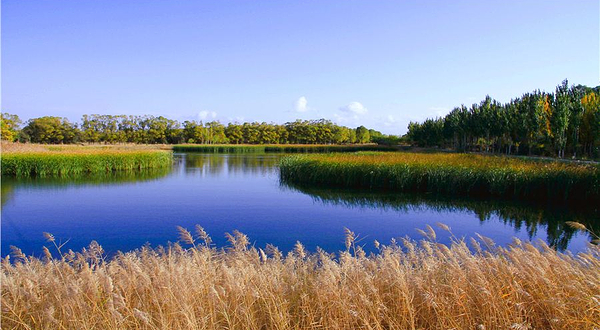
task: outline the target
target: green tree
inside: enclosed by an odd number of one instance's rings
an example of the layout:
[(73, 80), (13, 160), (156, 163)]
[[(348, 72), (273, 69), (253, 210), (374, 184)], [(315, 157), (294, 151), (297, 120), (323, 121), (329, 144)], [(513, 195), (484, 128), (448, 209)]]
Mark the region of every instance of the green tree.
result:
[(571, 117), (571, 111), (568, 81), (564, 80), (556, 89), (553, 105), (552, 128), (555, 139), (555, 144), (559, 157), (563, 159), (567, 141), (567, 132), (569, 125), (569, 121)]
[(370, 140), (370, 135), (369, 131), (366, 127), (362, 126), (360, 126), (356, 128), (356, 138), (358, 143), (368, 143)]
[(582, 97), (581, 102), (583, 109), (582, 120), (581, 139), (584, 144), (584, 150), (590, 155), (594, 155), (597, 147), (600, 143), (600, 96), (592, 91)]
[(235, 144), (240, 144), (244, 143), (243, 129), (242, 125), (235, 123), (229, 123), (225, 129), (225, 134), (230, 143)]
[(71, 123), (65, 118), (47, 116), (38, 118), (30, 119), (27, 124), (23, 129), (23, 131), (29, 138), (31, 142), (38, 143), (51, 143), (55, 144), (70, 143), (76, 142), (80, 140), (81, 134), (76, 125)]

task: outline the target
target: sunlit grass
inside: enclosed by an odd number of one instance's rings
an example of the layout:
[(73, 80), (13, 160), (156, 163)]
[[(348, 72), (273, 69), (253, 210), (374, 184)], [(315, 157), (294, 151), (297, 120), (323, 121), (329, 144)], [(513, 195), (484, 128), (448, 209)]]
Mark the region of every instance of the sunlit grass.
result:
[(600, 202), (600, 169), (599, 165), (539, 160), (529, 160), (510, 157), (463, 154), (435, 153), (431, 154), (402, 152), (386, 153), (365, 152), (352, 154), (303, 155), (282, 158), (280, 166), (282, 179), (291, 183), (365, 188), (386, 189), (395, 191), (424, 192), (480, 196), (493, 196), (534, 200), (591, 203)]
[[(262, 249), (250, 245), (249, 238), (238, 232), (228, 235), (231, 245), (224, 250), (215, 248), (202, 228), (197, 226), (195, 235), (180, 227), (182, 246), (178, 244), (165, 248), (152, 249), (145, 247), (133, 252), (121, 253), (107, 261), (101, 247), (94, 242), (80, 253), (69, 252), (50, 234), (45, 234), (52, 249), (62, 251), (59, 257), (46, 249), (46, 257), (27, 257), (14, 247), (11, 261), (3, 259), (1, 276), (2, 294), (2, 327), (8, 329), (389, 329), (592, 329), (600, 327), (600, 249), (591, 245), (588, 251), (575, 256), (557, 252), (541, 242), (533, 244), (516, 240), (507, 248), (496, 246), (489, 238), (481, 237), (468, 243), (455, 237), (450, 245), (437, 244), (435, 231), (429, 226), (422, 232), (425, 237), (421, 242), (405, 239), (385, 245), (377, 243), (378, 253), (366, 256), (353, 232), (346, 230), (346, 249), (335, 256), (321, 250), (309, 254), (300, 242), (286, 257), (273, 245)], [(447, 226), (440, 224), (440, 228), (450, 231)]]
[(3, 150), (1, 157), (2, 176), (26, 177), (33, 176), (39, 177), (58, 176), (69, 176), (93, 173), (103, 173), (115, 171), (136, 170), (167, 167), (172, 165), (172, 154), (166, 151), (129, 149), (119, 148), (49, 146), (45, 147), (33, 146), (9, 151)]

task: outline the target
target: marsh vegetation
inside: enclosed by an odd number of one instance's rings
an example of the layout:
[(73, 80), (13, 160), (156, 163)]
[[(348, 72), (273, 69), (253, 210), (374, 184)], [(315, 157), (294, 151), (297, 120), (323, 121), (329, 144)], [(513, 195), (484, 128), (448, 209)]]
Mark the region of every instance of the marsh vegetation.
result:
[(596, 205), (600, 200), (600, 166), (596, 163), (579, 163), (517, 158), (513, 157), (442, 153), (387, 153), (366, 152), (351, 154), (328, 154), (291, 156), (284, 158), (280, 164), (280, 173), (282, 180), (297, 184), (347, 187), (352, 188), (383, 189), (402, 192), (424, 192), (481, 197), (496, 197), (512, 199), (533, 200), (545, 202), (577, 203)]
[(136, 148), (61, 146), (17, 145), (3, 144), (3, 150), (1, 159), (2, 175), (11, 177), (28, 177), (32, 176), (41, 177), (63, 177), (120, 171), (137, 171), (154, 168), (166, 168), (172, 166), (172, 156), (171, 152), (150, 149)]

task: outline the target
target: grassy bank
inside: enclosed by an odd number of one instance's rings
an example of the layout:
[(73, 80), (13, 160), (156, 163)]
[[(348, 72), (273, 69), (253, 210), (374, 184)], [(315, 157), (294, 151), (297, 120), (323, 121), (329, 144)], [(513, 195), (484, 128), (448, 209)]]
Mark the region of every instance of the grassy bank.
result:
[(563, 162), (527, 160), (500, 156), (489, 156), (466, 154), (429, 154), (401, 152), (403, 153), (367, 153), (290, 156), (282, 159), (280, 166), (282, 180), (296, 184), (300, 184), (382, 189), (407, 192), (425, 192), (483, 197), (487, 196), (542, 201), (583, 203), (590, 205), (600, 202), (600, 167), (596, 164), (584, 164)]
[(192, 152), (215, 153), (301, 153), (319, 153), (342, 152), (371, 151), (392, 151), (397, 150), (392, 147), (375, 145), (174, 145), (173, 150), (177, 152)]
[[(600, 309), (598, 303), (600, 292), (600, 250), (593, 245), (588, 252), (574, 256), (557, 252), (543, 244), (534, 245), (516, 240), (511, 248), (496, 247), (489, 239), (472, 240), (470, 244), (457, 239), (449, 246), (437, 244), (435, 231), (429, 227), (423, 233), (427, 238), (420, 242), (408, 240), (379, 247), (379, 254), (366, 256), (350, 230), (346, 234), (346, 249), (336, 257), (322, 251), (308, 253), (300, 243), (286, 256), (270, 245), (264, 250), (250, 246), (247, 236), (236, 232), (230, 238), (231, 246), (225, 250), (215, 249), (201, 227), (194, 236), (181, 228), (181, 238), (186, 247), (175, 245), (154, 250), (147, 248), (118, 255), (105, 262), (100, 245), (93, 243), (81, 253), (68, 253), (52, 260), (49, 251), (44, 259), (25, 256), (14, 248), (12, 262), (2, 261), (2, 326), (8, 329), (322, 329), (590, 329), (600, 327)], [(47, 235), (51, 246), (55, 242), (53, 236)]]
[(79, 147), (26, 146), (7, 150), (3, 149), (1, 160), (2, 176), (25, 177), (33, 176), (40, 177), (46, 177), (57, 176), (64, 177), (76, 175), (95, 173), (103, 173), (117, 171), (126, 171), (169, 167), (172, 163), (172, 156), (170, 152), (149, 149), (145, 150), (121, 148)]

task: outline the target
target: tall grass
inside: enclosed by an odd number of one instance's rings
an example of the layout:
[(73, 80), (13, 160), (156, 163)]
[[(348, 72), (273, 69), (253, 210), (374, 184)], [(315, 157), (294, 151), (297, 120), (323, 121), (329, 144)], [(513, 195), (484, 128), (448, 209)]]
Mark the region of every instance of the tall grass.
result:
[[(13, 263), (4, 258), (1, 268), (2, 301), (1, 320), (4, 329), (412, 329), (592, 329), (600, 327), (600, 248), (593, 246), (586, 252), (575, 256), (558, 252), (541, 243), (533, 244), (517, 240), (508, 248), (495, 246), (490, 239), (483, 237), (470, 243), (456, 237), (451, 245), (437, 244), (435, 231), (430, 226), (423, 232), (426, 238), (419, 242), (407, 239), (378, 246), (379, 253), (366, 256), (352, 231), (346, 230), (346, 249), (335, 256), (320, 250), (309, 254), (300, 243), (286, 257), (272, 245), (263, 250), (250, 245), (248, 237), (238, 232), (228, 236), (231, 246), (224, 250), (212, 247), (210, 237), (198, 226), (195, 235), (180, 227), (181, 239), (186, 247), (176, 244), (166, 248), (151, 249), (147, 247), (106, 260), (99, 245), (94, 242), (80, 253), (67, 252), (54, 259), (48, 249), (44, 258), (28, 257), (13, 247)], [(64, 249), (51, 234), (45, 234), (48, 241), (58, 250)]]
[(521, 159), (509, 157), (460, 154), (429, 154), (400, 152), (402, 153), (370, 153), (311, 155), (292, 156), (283, 158), (280, 164), (280, 174), (283, 181), (298, 184), (384, 189), (395, 191), (416, 192), (426, 192), (484, 197), (489, 196), (550, 202), (564, 202), (597, 205), (600, 201), (600, 166), (596, 164), (587, 164)]
[(398, 150), (393, 147), (374, 145), (174, 145), (173, 150), (177, 152), (192, 152), (215, 153), (318, 153), (341, 152), (372, 151), (391, 151)]
[(281, 145), (279, 146), (265, 146), (265, 152), (293, 153), (320, 153), (343, 152), (372, 151), (394, 151), (398, 149), (389, 146), (373, 145)]
[(171, 166), (172, 162), (172, 156), (170, 152), (152, 150), (140, 151), (134, 151), (103, 149), (89, 149), (84, 151), (30, 152), (3, 153), (1, 157), (2, 176), (27, 177), (32, 176), (41, 177), (60, 176), (62, 177), (93, 173), (102, 173), (127, 170), (139, 170), (151, 168), (159, 168)]

